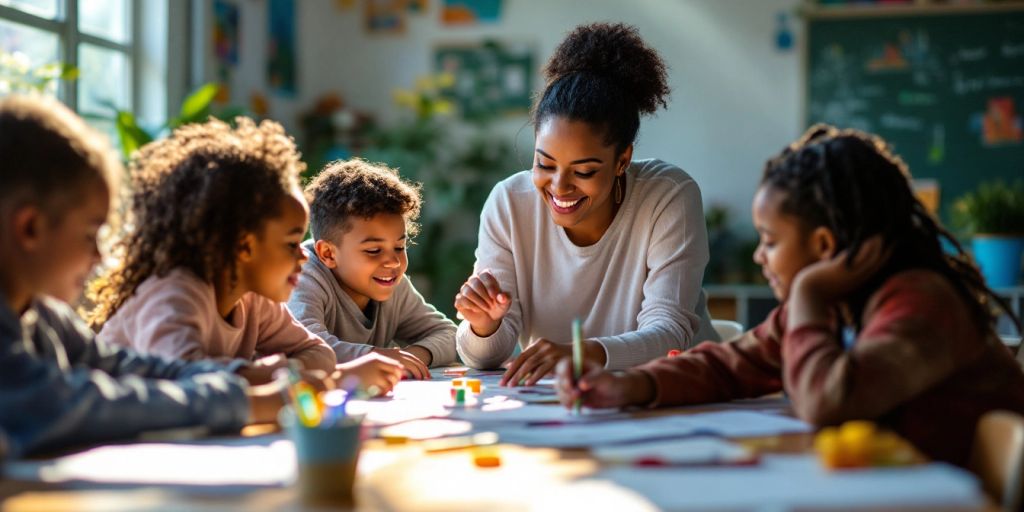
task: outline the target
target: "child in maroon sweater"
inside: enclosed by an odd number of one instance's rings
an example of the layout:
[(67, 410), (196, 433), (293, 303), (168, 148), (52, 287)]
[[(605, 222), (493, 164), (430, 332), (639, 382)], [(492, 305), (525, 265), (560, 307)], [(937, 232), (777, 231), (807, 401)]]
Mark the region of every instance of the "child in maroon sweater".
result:
[[(785, 389), (798, 416), (819, 427), (854, 419), (871, 419), (896, 430), (930, 457), (962, 465), (967, 462), (977, 419), (990, 410), (1003, 409), (1024, 413), (1024, 372), (996, 335), (989, 299), (1007, 306), (989, 290), (958, 244), (926, 211), (910, 190), (906, 166), (877, 136), (818, 125), (768, 163), (753, 203), (753, 222), (761, 237), (754, 255), (781, 304), (766, 321), (736, 339), (720, 344), (706, 342), (680, 356), (661, 358), (619, 374), (590, 365), (577, 384), (573, 379), (569, 360), (559, 363), (559, 393), (566, 406), (579, 398), (592, 407), (683, 405), (754, 397)], [(956, 255), (944, 254), (941, 243), (943, 239), (956, 248)]]

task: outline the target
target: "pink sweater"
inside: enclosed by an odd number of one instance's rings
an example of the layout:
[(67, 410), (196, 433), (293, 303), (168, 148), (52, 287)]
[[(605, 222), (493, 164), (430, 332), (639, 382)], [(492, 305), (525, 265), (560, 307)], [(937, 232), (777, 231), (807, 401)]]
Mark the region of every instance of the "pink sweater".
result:
[(324, 341), (298, 323), (282, 304), (251, 292), (246, 294), (239, 300), (228, 321), (218, 314), (213, 286), (184, 269), (176, 269), (163, 277), (152, 276), (140, 285), (133, 296), (105, 323), (98, 337), (102, 341), (133, 348), (139, 352), (189, 360), (208, 358), (241, 358), (246, 359), (279, 353), (302, 362), (305, 368), (332, 371), (335, 365), (335, 353)]

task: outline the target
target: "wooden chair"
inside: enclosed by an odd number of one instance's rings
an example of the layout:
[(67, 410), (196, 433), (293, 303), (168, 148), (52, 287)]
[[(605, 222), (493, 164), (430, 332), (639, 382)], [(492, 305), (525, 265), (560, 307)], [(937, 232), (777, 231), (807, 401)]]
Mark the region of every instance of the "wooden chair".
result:
[(970, 469), (979, 477), (986, 492), (1004, 511), (1016, 511), (1021, 510), (1024, 485), (1024, 417), (1008, 411), (993, 411), (984, 415), (979, 421), (971, 454)]

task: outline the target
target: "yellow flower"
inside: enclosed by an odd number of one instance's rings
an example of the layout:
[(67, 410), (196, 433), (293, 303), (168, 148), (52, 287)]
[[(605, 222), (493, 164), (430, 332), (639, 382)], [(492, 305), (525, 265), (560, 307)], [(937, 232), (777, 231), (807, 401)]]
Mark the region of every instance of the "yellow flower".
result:
[(418, 95), (414, 92), (403, 89), (397, 89), (393, 91), (393, 99), (397, 105), (412, 108), (416, 108), (418, 104)]
[(436, 114), (446, 115), (452, 113), (454, 106), (452, 102), (447, 100), (438, 100), (434, 102), (433, 110)]
[(442, 89), (446, 89), (454, 86), (455, 80), (455, 75), (449, 72), (445, 72), (443, 73), (439, 73), (436, 77), (436, 86)]
[(415, 88), (419, 91), (424, 91), (433, 89), (435, 86), (433, 77), (430, 75), (424, 75), (417, 78), (415, 84)]

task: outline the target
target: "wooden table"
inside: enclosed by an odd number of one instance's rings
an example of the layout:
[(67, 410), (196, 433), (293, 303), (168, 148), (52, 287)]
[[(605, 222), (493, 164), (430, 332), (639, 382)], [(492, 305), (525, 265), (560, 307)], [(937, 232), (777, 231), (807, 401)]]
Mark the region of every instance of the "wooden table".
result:
[[(425, 455), (419, 443), (412, 442), (402, 445), (386, 445), (381, 439), (366, 442), (360, 464), (356, 492), (360, 510), (488, 511), (525, 510), (541, 502), (548, 493), (581, 478), (594, 474), (601, 466), (583, 450), (558, 450), (500, 445), (501, 467), (482, 469), (474, 466), (470, 449)], [(180, 510), (185, 511), (230, 510), (258, 511), (269, 510), (323, 510), (306, 507), (299, 503), (292, 488), (274, 488), (223, 495), (145, 487), (120, 490), (74, 490), (51, 484), (0, 480), (0, 512), (52, 511), (56, 510), (117, 512), (122, 511)], [(813, 434), (795, 434), (736, 440), (760, 453), (806, 453), (812, 449)], [(650, 503), (623, 495), (602, 498), (601, 507), (589, 510), (650, 510)], [(707, 409), (691, 408), (682, 411), (648, 411), (641, 414), (652, 415), (700, 412)], [(716, 410), (730, 409), (719, 405)]]

